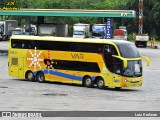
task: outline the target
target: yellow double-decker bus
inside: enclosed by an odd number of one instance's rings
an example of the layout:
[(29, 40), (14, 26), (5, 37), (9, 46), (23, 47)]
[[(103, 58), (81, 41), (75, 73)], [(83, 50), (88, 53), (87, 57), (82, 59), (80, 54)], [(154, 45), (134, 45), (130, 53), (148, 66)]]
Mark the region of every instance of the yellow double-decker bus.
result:
[(111, 40), (101, 39), (92, 39), (70, 38), (55, 37), (33, 36), (11, 36), (9, 44), (8, 61), (9, 75), (15, 77), (28, 80), (29, 81), (35, 81), (42, 82), (49, 81), (67, 83), (81, 84), (87, 87), (93, 87), (94, 85), (101, 89), (108, 86), (109, 87), (121, 88), (122, 87), (137, 87), (142, 85), (142, 63), (141, 59), (144, 58), (146, 59), (148, 66), (150, 61), (147, 57), (140, 55), (137, 49), (133, 43), (126, 41)]

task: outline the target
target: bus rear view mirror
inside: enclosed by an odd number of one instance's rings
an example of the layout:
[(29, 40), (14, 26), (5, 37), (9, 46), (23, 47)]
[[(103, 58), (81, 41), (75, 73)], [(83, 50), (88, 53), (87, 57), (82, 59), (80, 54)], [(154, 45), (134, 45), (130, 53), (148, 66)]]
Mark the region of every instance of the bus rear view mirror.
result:
[(141, 56), (141, 60), (142, 58), (146, 60), (147, 64), (148, 67), (150, 64), (150, 59), (149, 58), (145, 56)]

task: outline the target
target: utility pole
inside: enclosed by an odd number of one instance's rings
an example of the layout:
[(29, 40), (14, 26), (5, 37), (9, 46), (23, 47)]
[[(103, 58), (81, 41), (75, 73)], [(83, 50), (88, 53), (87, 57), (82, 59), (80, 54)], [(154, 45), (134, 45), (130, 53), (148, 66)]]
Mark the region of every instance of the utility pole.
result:
[(139, 30), (137, 35), (135, 36), (134, 34), (135, 44), (138, 48), (139, 45), (144, 45), (142, 46), (147, 47), (147, 42), (149, 41), (149, 37), (148, 34), (143, 34), (143, 11), (144, 7), (143, 0), (139, 0)]
[(143, 0), (139, 0), (139, 35), (142, 35), (143, 33), (143, 11), (144, 7)]

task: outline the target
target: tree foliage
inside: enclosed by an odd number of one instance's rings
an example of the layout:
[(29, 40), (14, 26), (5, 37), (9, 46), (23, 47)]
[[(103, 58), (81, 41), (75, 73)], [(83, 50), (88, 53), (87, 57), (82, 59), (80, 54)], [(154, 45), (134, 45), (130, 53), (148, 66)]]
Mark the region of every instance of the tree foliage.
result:
[[(87, 9), (106, 10), (132, 10), (136, 10), (137, 14), (137, 17), (134, 19), (131, 18), (127, 19), (128, 18), (123, 19), (119, 18), (115, 18), (114, 20), (117, 25), (123, 25), (127, 26), (129, 33), (134, 33), (132, 32), (138, 33), (138, 14), (139, 9), (138, 8), (138, 4), (139, 0), (16, 0), (16, 1), (20, 8), (24, 8), (43, 9)], [(143, 32), (145, 33), (149, 33), (149, 35), (154, 36), (156, 36), (155, 35), (160, 37), (160, 12), (160, 1), (158, 0), (144, 0), (144, 21)], [(45, 22), (52, 23), (67, 23), (71, 25), (78, 22), (83, 22), (91, 24), (100, 23), (104, 23), (104, 19), (102, 18), (81, 17), (80, 17), (45, 17)], [(23, 21), (24, 17), (17, 17), (13, 16), (10, 18), (15, 19), (13, 18)], [(5, 0), (0, 0), (0, 5), (2, 5), (4, 1)], [(35, 18), (32, 17), (31, 20), (36, 23)]]

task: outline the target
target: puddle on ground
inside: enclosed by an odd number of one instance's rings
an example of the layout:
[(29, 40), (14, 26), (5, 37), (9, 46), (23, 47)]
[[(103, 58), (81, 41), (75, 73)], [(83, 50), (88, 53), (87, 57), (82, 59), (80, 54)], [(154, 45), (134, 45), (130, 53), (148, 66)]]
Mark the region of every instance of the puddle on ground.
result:
[(67, 94), (61, 93), (47, 93), (42, 95), (49, 96), (67, 96)]
[(6, 86), (0, 86), (0, 88), (9, 88)]

